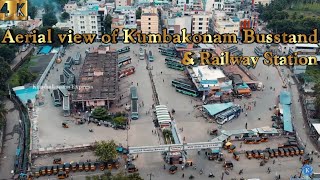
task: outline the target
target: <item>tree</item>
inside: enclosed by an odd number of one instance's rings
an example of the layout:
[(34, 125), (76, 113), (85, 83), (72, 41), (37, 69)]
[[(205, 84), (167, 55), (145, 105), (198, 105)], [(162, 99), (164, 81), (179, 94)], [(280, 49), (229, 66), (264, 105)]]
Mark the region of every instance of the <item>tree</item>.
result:
[(64, 20), (68, 20), (70, 18), (70, 14), (66, 12), (63, 12), (61, 15), (61, 19)]
[(107, 113), (107, 110), (106, 109), (101, 107), (96, 107), (98, 108), (95, 108), (91, 115), (93, 118), (101, 120), (107, 120), (109, 117)]
[(3, 57), (0, 57), (0, 90), (4, 91), (8, 89), (7, 88), (6, 82), (11, 75), (12, 73), (11, 69), (9, 65), (4, 59)]
[(54, 25), (58, 22), (57, 18), (53, 12), (49, 12), (43, 15), (43, 26), (50, 26), (50, 27)]
[(5, 117), (8, 112), (6, 108), (5, 109), (5, 104), (4, 103), (0, 103), (0, 131), (2, 129), (5, 123)]
[(117, 125), (125, 125), (127, 122), (127, 118), (122, 116), (118, 116), (120, 117), (115, 117), (113, 120), (113, 122)]
[(136, 19), (141, 19), (142, 10), (140, 6), (136, 11)]
[(11, 63), (15, 56), (15, 49), (13, 48), (11, 48), (7, 45), (2, 45), (4, 46), (0, 46), (0, 57), (3, 57), (4, 61), (5, 61), (9, 64)]
[(113, 19), (111, 15), (109, 14), (108, 13), (106, 17), (105, 15), (104, 26), (105, 32), (106, 34), (110, 34), (111, 33), (111, 29), (112, 19)]
[(37, 16), (37, 8), (31, 4), (30, 0), (28, 3), (28, 14), (32, 20), (33, 19)]
[(96, 143), (95, 147), (95, 151), (94, 152), (96, 156), (97, 156), (99, 160), (104, 161), (112, 160), (116, 158), (117, 156), (117, 149), (116, 151), (117, 146), (114, 141), (115, 140), (111, 140), (107, 142), (105, 141), (101, 141)]

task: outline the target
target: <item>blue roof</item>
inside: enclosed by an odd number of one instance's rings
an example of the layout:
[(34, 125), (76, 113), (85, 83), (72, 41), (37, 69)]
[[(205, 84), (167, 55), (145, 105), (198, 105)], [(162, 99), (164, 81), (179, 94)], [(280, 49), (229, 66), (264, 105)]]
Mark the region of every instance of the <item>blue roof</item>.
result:
[(231, 102), (227, 103), (221, 103), (213, 104), (203, 105), (203, 106), (208, 112), (211, 116), (213, 116), (233, 106), (233, 103)]
[(240, 22), (240, 19), (239, 18), (235, 16), (236, 17), (231, 17), (231, 19), (235, 22)]
[(291, 96), (290, 92), (286, 91), (281, 91), (280, 94), (280, 104), (285, 105), (290, 105), (291, 103)]
[(291, 132), (293, 132), (293, 128), (291, 118), (291, 112), (290, 105), (283, 105), (283, 117), (284, 131)]
[(236, 89), (248, 89), (250, 87), (245, 83), (235, 86), (238, 88)]

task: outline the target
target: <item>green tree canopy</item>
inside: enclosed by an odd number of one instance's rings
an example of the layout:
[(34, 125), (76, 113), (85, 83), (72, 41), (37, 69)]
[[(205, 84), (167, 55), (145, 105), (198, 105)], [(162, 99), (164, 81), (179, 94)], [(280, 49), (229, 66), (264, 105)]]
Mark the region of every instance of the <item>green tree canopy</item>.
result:
[(50, 27), (56, 24), (58, 21), (56, 16), (55, 13), (51, 12), (49, 12), (43, 15), (43, 26), (48, 26)]
[(116, 151), (117, 146), (113, 139), (107, 142), (105, 141), (101, 141), (96, 143), (95, 147), (95, 151), (94, 151), (96, 156), (97, 156), (99, 160), (104, 161), (112, 160), (116, 158), (117, 156), (117, 149)]
[(98, 108), (95, 108), (91, 115), (93, 118), (101, 120), (107, 120), (109, 117), (107, 113), (107, 110), (105, 108), (101, 107), (96, 107)]
[(136, 11), (136, 19), (141, 19), (142, 10), (140, 6)]
[(115, 117), (113, 120), (114, 123), (118, 125), (125, 125), (127, 121), (127, 118), (123, 116), (118, 116), (120, 117)]
[(8, 112), (6, 108), (5, 109), (5, 104), (1, 102), (0, 105), (0, 130), (1, 130), (5, 123), (5, 117)]
[(0, 57), (0, 90), (4, 91), (7, 90), (7, 86), (6, 83), (7, 79), (11, 76), (12, 72), (10, 67), (8, 63), (5, 61), (3, 57)]
[(109, 14), (108, 13), (106, 17), (105, 15), (104, 23), (104, 27), (105, 33), (109, 33), (107, 34), (111, 33), (111, 29), (112, 19), (113, 19), (111, 15)]
[(61, 15), (61, 19), (64, 20), (68, 20), (70, 18), (70, 14), (66, 12), (63, 12)]

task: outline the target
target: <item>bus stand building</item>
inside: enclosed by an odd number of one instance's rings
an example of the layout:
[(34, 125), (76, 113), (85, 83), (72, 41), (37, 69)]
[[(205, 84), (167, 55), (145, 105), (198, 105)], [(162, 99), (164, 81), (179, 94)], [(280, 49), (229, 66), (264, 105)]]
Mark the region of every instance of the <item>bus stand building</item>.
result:
[(88, 53), (84, 60), (84, 63), (80, 72), (78, 83), (78, 87), (75, 92), (75, 96), (72, 100), (78, 107), (82, 106), (83, 111), (84, 110), (91, 107), (96, 107), (101, 106), (109, 108), (117, 98), (117, 93), (119, 88), (118, 83), (118, 65), (117, 58), (118, 60), (118, 55), (117, 51), (110, 50), (110, 46), (102, 46), (102, 45)]

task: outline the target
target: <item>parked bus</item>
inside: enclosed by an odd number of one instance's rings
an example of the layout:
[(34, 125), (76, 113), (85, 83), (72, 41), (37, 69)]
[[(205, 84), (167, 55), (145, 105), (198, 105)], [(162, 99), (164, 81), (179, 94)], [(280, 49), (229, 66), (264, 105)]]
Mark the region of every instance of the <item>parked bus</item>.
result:
[(74, 75), (69, 68), (64, 68), (63, 73), (67, 79), (68, 78), (71, 76), (75, 76)]
[(131, 100), (138, 100), (137, 92), (137, 88), (135, 87), (131, 87), (130, 90), (131, 96)]
[(65, 68), (70, 68), (73, 64), (73, 58), (72, 57), (68, 57), (64, 65)]
[(162, 51), (161, 54), (165, 56), (172, 57), (178, 57), (176, 53), (171, 51)]
[(154, 56), (153, 56), (151, 51), (149, 51), (149, 53), (148, 58), (149, 62), (153, 62), (154, 60)]
[(60, 85), (64, 85), (65, 83), (65, 77), (62, 73), (60, 76)]
[(75, 56), (74, 57), (74, 64), (79, 65), (81, 62), (81, 56), (80, 52), (77, 52)]
[(239, 117), (239, 116), (241, 112), (241, 108), (238, 106), (234, 106), (230, 108), (229, 108), (226, 110), (222, 112), (215, 116), (216, 122), (221, 125), (224, 124), (229, 121), (235, 118)]
[(131, 62), (131, 57), (127, 56), (128, 57), (124, 57), (118, 58), (118, 67), (122, 67), (124, 65), (130, 64)]
[(61, 106), (62, 105), (60, 93), (58, 90), (59, 89), (54, 89), (53, 91), (53, 95), (54, 105), (57, 106)]
[(258, 55), (260, 57), (264, 56), (263, 55), (263, 53), (260, 47), (255, 47), (254, 51), (256, 55)]
[(176, 89), (177, 92), (187, 95), (195, 97), (199, 96), (199, 93), (196, 89), (183, 86), (177, 86)]
[(130, 51), (130, 47), (128, 46), (126, 46), (122, 48), (117, 50), (118, 54), (122, 54)]
[(181, 71), (184, 71), (185, 70), (185, 66), (181, 64), (173, 63), (168, 63), (165, 65), (169, 68)]
[(195, 86), (190, 82), (187, 82), (187, 80), (181, 79), (175, 79), (173, 80), (172, 81), (172, 86), (176, 87), (179, 86), (183, 86), (191, 88)]
[(69, 91), (73, 91), (75, 87), (74, 88), (75, 82), (75, 76), (73, 75), (71, 75), (67, 80), (66, 84), (68, 92)]
[(181, 63), (181, 60), (180, 60), (176, 58), (170, 57), (166, 57), (165, 60), (166, 64), (168, 62), (177, 62)]
[(137, 120), (139, 118), (138, 109), (138, 100), (137, 99), (135, 100), (131, 100), (131, 119), (133, 120)]

